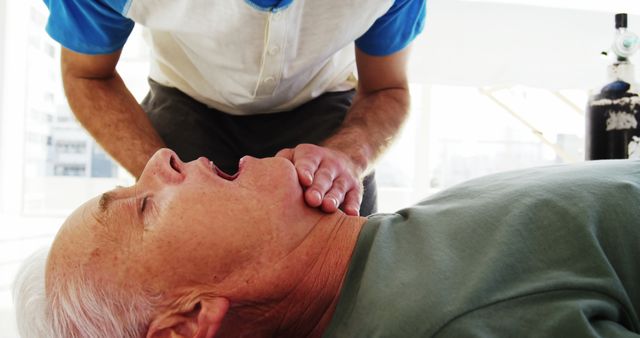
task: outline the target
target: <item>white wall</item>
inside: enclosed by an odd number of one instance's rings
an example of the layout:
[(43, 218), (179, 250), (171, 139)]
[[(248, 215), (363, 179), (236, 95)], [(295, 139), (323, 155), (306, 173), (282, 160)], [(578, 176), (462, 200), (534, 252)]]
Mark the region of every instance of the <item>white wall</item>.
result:
[[(484, 1), (444, 0), (427, 0), (427, 23), (424, 32), (414, 44), (411, 62), (411, 73), (413, 82), (476, 86), (501, 85), (526, 85), (540, 88), (561, 89), (565, 88), (580, 89), (590, 89), (599, 86), (604, 77), (606, 65), (609, 61), (600, 57), (600, 52), (608, 49), (614, 39), (614, 11), (624, 11), (637, 14), (628, 17), (630, 29), (640, 35), (640, 0), (620, 0), (614, 5), (601, 0), (603, 11), (557, 8), (499, 3)], [(565, 0), (557, 0), (558, 7), (572, 2)], [(640, 52), (632, 59), (640, 64)]]
[(28, 1), (5, 1), (6, 12), (12, 14), (5, 17), (4, 24), (12, 29), (4, 35), (4, 76), (3, 81), (10, 78), (11, 82), (4, 85), (2, 107), (0, 111), (2, 124), (0, 128), (0, 151), (2, 158), (0, 165), (1, 179), (0, 204), (2, 212), (6, 215), (15, 216), (19, 215), (21, 210), (23, 147), (24, 141), (25, 89), (25, 82), (27, 31)]
[[(3, 125), (2, 106), (4, 90), (4, 81), (5, 77), (4, 70), (5, 49), (4, 46), (5, 42), (6, 26), (6, 10), (5, 1), (0, 1), (0, 132)], [(0, 133), (0, 149), (2, 149), (3, 140)], [(3, 154), (4, 153), (0, 152), (0, 163), (4, 162), (3, 161)], [(3, 189), (2, 182), (0, 179), (0, 191), (4, 190)], [(2, 177), (2, 167), (0, 167), (0, 177)], [(0, 202), (0, 213), (2, 213), (2, 206)]]
[(11, 284), (20, 263), (27, 255), (39, 247), (50, 242), (60, 222), (60, 219), (40, 218), (25, 219), (22, 215), (22, 204), (25, 110), (26, 98), (26, 77), (27, 43), (29, 8), (36, 0), (5, 1), (0, 0), (0, 337), (17, 337), (11, 297)]

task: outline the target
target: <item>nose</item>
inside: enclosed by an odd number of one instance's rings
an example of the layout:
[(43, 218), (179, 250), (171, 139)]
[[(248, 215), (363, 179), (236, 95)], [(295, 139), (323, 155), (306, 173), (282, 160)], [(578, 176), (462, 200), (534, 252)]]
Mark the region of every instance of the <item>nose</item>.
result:
[(184, 164), (175, 152), (166, 148), (164, 148), (157, 151), (148, 162), (140, 177), (140, 181), (145, 180), (145, 181), (154, 178), (159, 179), (166, 183), (180, 183), (184, 178)]

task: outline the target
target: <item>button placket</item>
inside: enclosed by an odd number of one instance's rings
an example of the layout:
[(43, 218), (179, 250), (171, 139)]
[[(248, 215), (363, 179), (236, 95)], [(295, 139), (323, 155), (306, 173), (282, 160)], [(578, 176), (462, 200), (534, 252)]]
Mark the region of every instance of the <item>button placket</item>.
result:
[(274, 45), (269, 48), (269, 55), (273, 56), (277, 54), (280, 50), (280, 48), (278, 46)]
[(267, 43), (264, 47), (263, 54), (263, 58), (261, 75), (256, 92), (256, 97), (273, 95), (280, 81), (282, 65), (284, 58), (284, 54), (282, 51), (282, 47), (286, 38), (286, 26), (285, 13), (282, 11), (270, 14), (267, 35), (268, 33)]

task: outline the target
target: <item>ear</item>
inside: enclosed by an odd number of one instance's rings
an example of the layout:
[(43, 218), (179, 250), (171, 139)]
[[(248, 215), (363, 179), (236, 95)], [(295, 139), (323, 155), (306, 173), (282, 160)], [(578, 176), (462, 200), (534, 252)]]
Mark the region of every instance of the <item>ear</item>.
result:
[(207, 297), (199, 300), (192, 310), (179, 313), (171, 312), (160, 315), (152, 320), (146, 335), (147, 338), (162, 338), (166, 337), (171, 338), (185, 337), (204, 338), (213, 338), (220, 327), (222, 321), (226, 314), (229, 307), (229, 302), (226, 298), (218, 297)]

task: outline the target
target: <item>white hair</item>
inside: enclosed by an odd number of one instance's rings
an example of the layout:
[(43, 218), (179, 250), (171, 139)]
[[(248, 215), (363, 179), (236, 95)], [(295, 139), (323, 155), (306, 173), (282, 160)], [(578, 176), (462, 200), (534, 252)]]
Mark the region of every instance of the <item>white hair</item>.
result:
[(46, 312), (47, 306), (45, 291), (45, 280), (44, 275), (48, 248), (41, 248), (25, 260), (20, 269), (14, 282), (13, 292), (13, 296), (19, 333), (21, 337), (26, 338), (36, 337), (41, 338), (47, 338), (52, 336)]
[(49, 248), (42, 248), (26, 259), (19, 271), (14, 284), (13, 295), (19, 332), (22, 338), (72, 338), (89, 337), (93, 338), (138, 337), (145, 335), (153, 307), (151, 299), (137, 290), (99, 285), (79, 269), (61, 278), (58, 273), (50, 282), (52, 287), (48, 295), (45, 291), (45, 269)]

